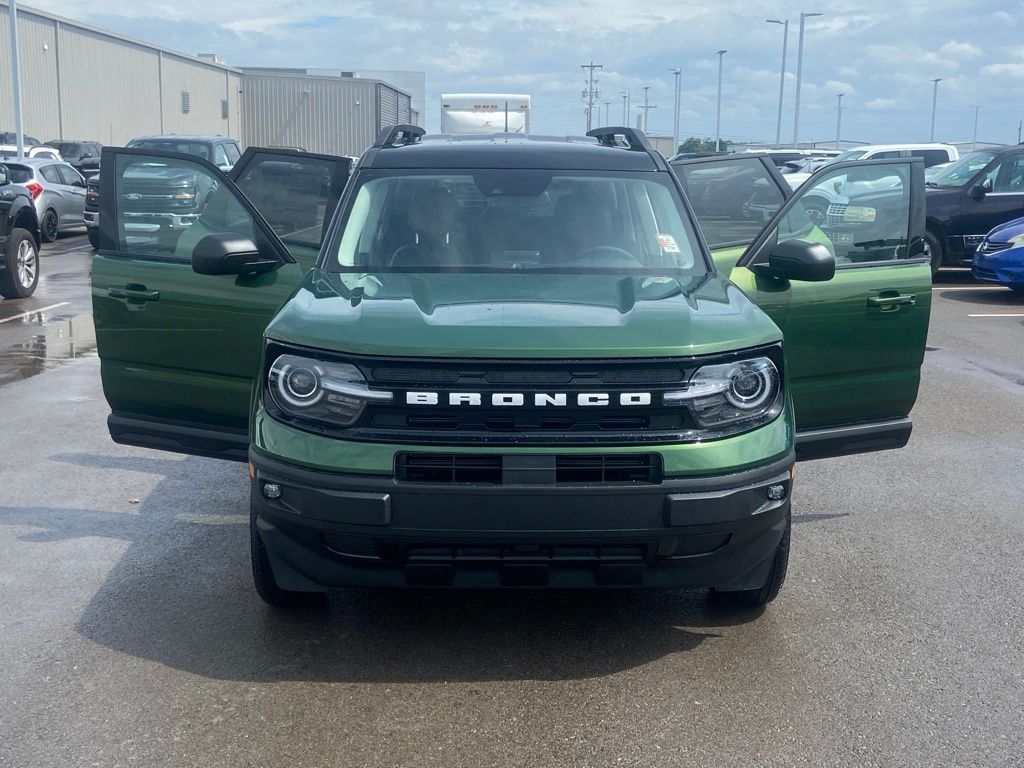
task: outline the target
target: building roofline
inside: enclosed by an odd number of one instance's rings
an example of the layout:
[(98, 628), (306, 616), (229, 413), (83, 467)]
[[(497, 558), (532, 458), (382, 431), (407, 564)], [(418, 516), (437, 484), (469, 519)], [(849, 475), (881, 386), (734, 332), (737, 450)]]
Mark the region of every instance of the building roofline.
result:
[[(72, 18), (62, 16), (18, 3), (18, 13), (35, 16), (69, 26), (78, 28), (98, 35), (152, 50), (164, 55), (182, 59), (194, 64), (199, 64), (215, 70), (241, 75), (239, 68), (217, 63), (189, 54), (91, 25)], [(0, 0), (0, 7), (5, 15), (9, 13), (9, 5), (8, 0)]]
[(382, 84), (395, 91), (412, 99), (412, 94), (396, 86), (392, 83), (381, 79), (353, 76), (333, 75), (310, 73), (304, 68), (269, 67), (249, 66), (239, 66), (238, 71), (243, 75), (253, 75), (269, 77), (322, 80), (327, 81), (357, 81), (363, 83)]

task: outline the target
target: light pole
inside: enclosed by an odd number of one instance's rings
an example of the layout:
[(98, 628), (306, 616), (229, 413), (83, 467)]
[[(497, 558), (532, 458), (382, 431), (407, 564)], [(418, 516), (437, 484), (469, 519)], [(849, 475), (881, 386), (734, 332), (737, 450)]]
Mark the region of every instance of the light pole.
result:
[(723, 68), (724, 56), (727, 51), (723, 49), (716, 52), (719, 58), (718, 74), (716, 118), (715, 151), (721, 151), (720, 146), (721, 106), (722, 90)]
[(630, 92), (628, 91), (619, 92), (623, 99), (623, 111), (622, 126), (628, 126)]
[(11, 44), (13, 96), (16, 139), (16, 159), (20, 160), (24, 159), (24, 139), (22, 117), (19, 60), (19, 51), (17, 21), (17, 0), (10, 0), (8, 11)]
[(778, 24), (784, 26), (784, 37), (782, 53), (782, 60), (779, 90), (779, 98), (777, 122), (777, 129), (775, 147), (781, 146), (781, 131), (783, 112), (783, 102), (787, 55), (788, 41), (788, 30), (789, 22), (788, 18), (784, 20), (772, 19), (765, 20), (769, 23)]
[(606, 100), (605, 105), (605, 115), (604, 126), (608, 126), (610, 123), (610, 110), (611, 102)]
[(933, 86), (933, 96), (931, 116), (930, 142), (935, 142), (935, 129), (936, 115), (937, 97), (938, 85), (942, 80), (942, 78), (932, 78)]
[(805, 26), (805, 19), (812, 17), (821, 16), (822, 14), (818, 12), (801, 12), (800, 17), (799, 37), (795, 91), (794, 132), (793, 146), (798, 148), (799, 142), (799, 119), (802, 76), (802, 68)]
[(675, 81), (673, 120), (673, 154), (678, 153), (679, 139), (679, 125), (680, 117), (679, 113), (680, 107), (681, 92), (680, 88), (681, 84), (681, 68), (669, 68), (669, 71), (673, 73)]
[(649, 92), (650, 86), (643, 86), (644, 94), (644, 100), (642, 105), (637, 108), (643, 110), (642, 129), (647, 134), (648, 126), (648, 118), (650, 110), (656, 108), (656, 105), (649, 105)]
[(975, 110), (974, 127), (972, 145), (972, 149), (975, 150), (977, 149), (977, 140), (978, 130), (979, 112), (983, 105), (972, 105), (972, 108)]
[(842, 117), (842, 101), (844, 94), (837, 94), (837, 119), (836, 130), (835, 149), (840, 150), (841, 125)]

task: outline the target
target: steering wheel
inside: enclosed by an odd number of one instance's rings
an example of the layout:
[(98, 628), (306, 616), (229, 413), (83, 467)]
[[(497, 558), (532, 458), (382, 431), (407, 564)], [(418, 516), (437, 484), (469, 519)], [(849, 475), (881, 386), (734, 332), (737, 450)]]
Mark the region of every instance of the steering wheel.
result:
[(588, 262), (595, 266), (621, 266), (623, 261), (631, 262), (636, 264), (640, 263), (633, 254), (626, 250), (615, 246), (603, 245), (588, 248), (579, 253), (575, 258), (568, 260), (569, 264)]
[(394, 251), (388, 263), (388, 267), (414, 267), (423, 266), (423, 256), (419, 249), (419, 245), (407, 244), (401, 246)]

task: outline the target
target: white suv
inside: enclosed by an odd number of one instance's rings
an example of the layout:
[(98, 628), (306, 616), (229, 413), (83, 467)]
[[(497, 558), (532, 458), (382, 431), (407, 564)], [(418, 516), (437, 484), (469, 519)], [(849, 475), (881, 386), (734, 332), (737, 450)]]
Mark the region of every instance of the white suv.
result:
[[(950, 162), (959, 159), (959, 151), (952, 145), (933, 143), (923, 144), (901, 144), (864, 146), (844, 151), (832, 160), (836, 162), (852, 160), (887, 159), (918, 157), (923, 159), (925, 168)], [(794, 190), (810, 177), (811, 173), (792, 173), (783, 176)]]

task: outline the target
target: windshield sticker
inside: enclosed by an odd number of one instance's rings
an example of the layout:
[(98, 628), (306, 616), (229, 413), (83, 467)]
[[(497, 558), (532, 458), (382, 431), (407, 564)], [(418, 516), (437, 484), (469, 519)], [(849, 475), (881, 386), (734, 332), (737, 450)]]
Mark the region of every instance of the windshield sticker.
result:
[(663, 253), (670, 253), (677, 254), (681, 252), (679, 247), (673, 236), (669, 234), (658, 233), (657, 239)]

